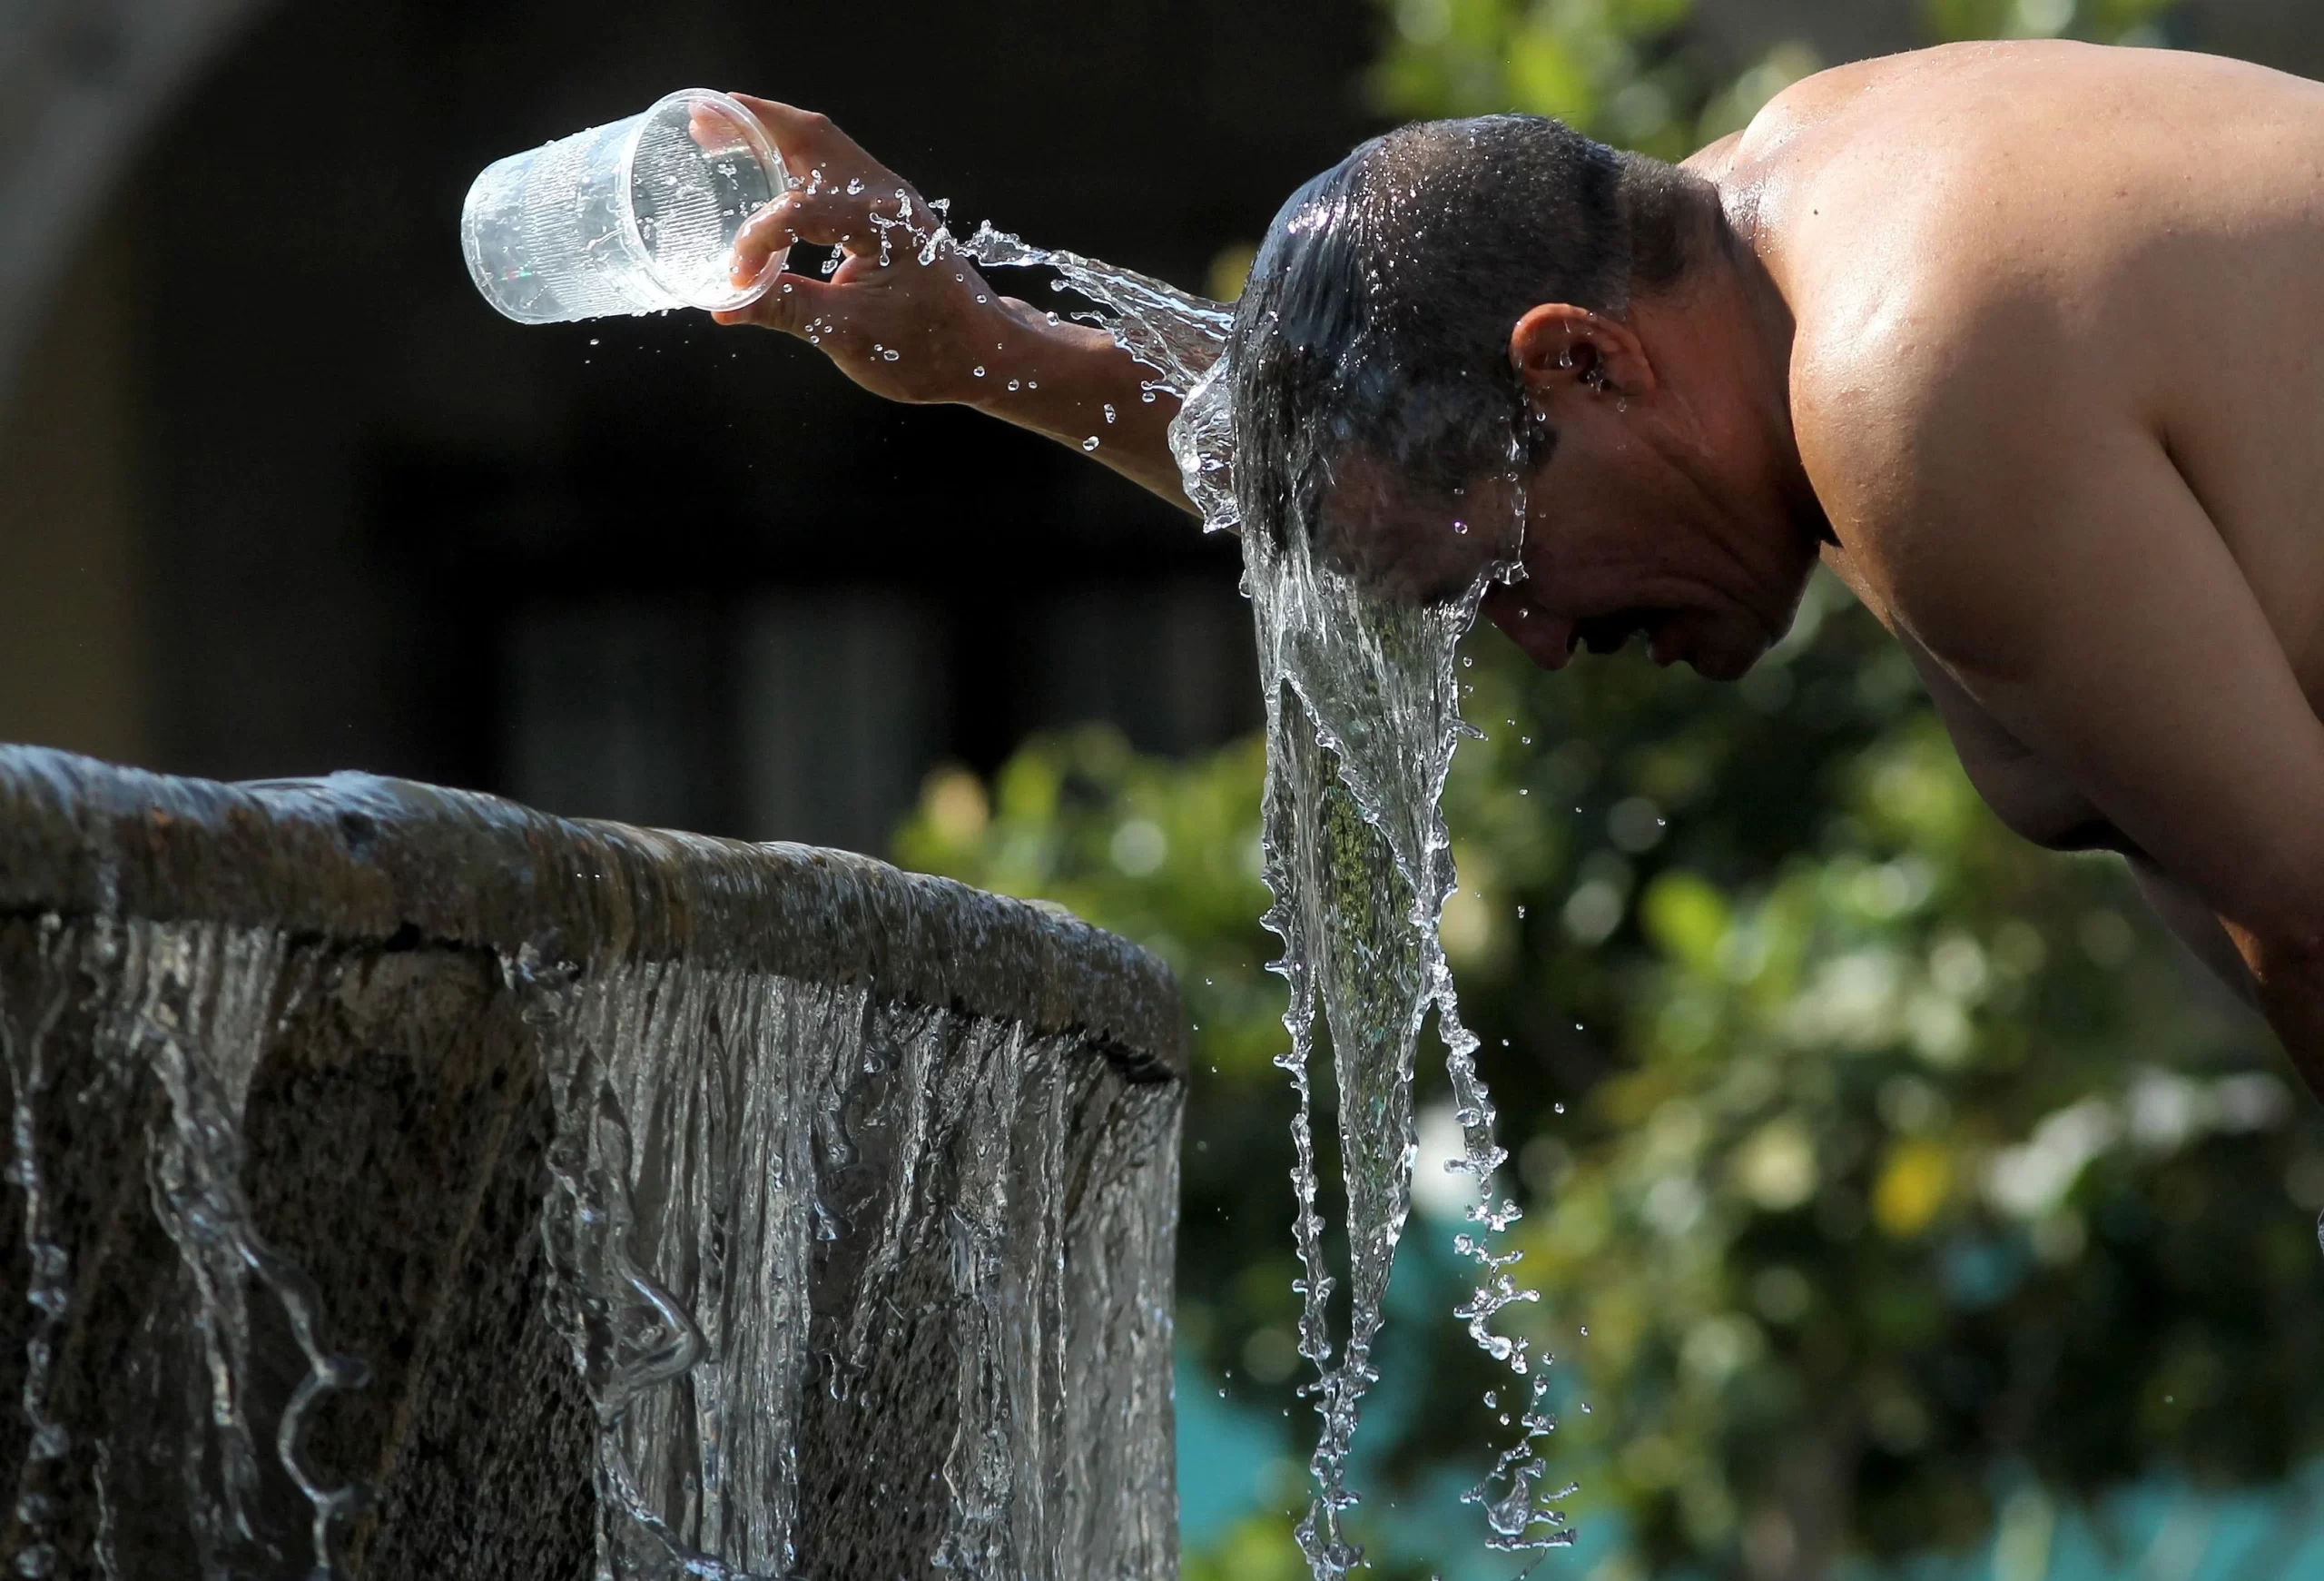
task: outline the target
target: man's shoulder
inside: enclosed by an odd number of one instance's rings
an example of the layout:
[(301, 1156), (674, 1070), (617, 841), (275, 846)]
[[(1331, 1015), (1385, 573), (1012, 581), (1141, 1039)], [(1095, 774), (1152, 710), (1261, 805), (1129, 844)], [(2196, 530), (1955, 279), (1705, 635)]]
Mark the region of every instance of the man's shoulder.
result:
[(2014, 563), (2044, 499), (2073, 488), (2081, 472), (2121, 453), (2120, 440), (2134, 439), (2135, 415), (2057, 316), (2042, 310), (2037, 295), (1932, 243), (1874, 270), (1799, 323), (1791, 368), (1791, 410), (1800, 457), (1836, 533), (1886, 606), (1907, 620), (1940, 621), (1940, 607), (1984, 616), (1985, 582)]
[(1907, 256), (1869, 261), (1847, 278), (1825, 282), (1797, 318), (1789, 371), (1792, 415), (1802, 455), (1821, 492), (1828, 486), (1849, 497), (1911, 485), (1929, 470), (1965, 461), (1994, 430), (2028, 420), (2055, 399), (2063, 377), (2063, 331), (1995, 289), (1994, 276), (1936, 244), (1918, 245), (1908, 232), (1892, 234), (1886, 244)]

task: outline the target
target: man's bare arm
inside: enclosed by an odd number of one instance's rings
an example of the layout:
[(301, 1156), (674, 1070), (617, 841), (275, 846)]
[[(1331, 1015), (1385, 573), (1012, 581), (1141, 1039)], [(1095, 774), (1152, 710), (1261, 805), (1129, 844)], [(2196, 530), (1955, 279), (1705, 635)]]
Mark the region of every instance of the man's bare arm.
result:
[(769, 206), (744, 227), (734, 262), (738, 279), (753, 279), (774, 252), (796, 242), (841, 248), (844, 257), (829, 279), (786, 272), (767, 293), (744, 310), (715, 315), (722, 324), (759, 324), (815, 343), (854, 381), (879, 395), (905, 402), (963, 404), (1072, 446), (1188, 511), (1166, 432), (1178, 402), (1164, 395), (1143, 399), (1151, 374), (1101, 330), (1068, 321), (1051, 322), (1048, 313), (995, 291), (970, 261), (935, 236), (940, 221), (920, 194), (821, 115), (770, 101), (740, 96), (760, 119), (801, 186)]

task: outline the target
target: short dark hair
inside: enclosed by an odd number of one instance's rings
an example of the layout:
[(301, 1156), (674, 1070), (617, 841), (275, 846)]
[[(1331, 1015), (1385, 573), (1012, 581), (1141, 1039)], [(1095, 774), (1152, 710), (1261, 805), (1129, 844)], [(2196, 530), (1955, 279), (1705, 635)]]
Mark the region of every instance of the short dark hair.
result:
[(1545, 424), (1524, 421), (1524, 391), (1507, 354), (1512, 327), (1531, 306), (1556, 300), (1614, 316), (1626, 311), (1632, 284), (1668, 285), (1684, 268), (1686, 176), (1656, 160), (1620, 153), (1545, 116), (1503, 114), (1411, 124), (1366, 143), (1298, 190), (1272, 222), (1236, 312), (1228, 359), (1236, 489), (1244, 519), (1280, 534), (1283, 511), (1311, 515), (1335, 458), (1355, 446), (1417, 489), (1445, 498), (1492, 469), (1540, 464), (1556, 440)]

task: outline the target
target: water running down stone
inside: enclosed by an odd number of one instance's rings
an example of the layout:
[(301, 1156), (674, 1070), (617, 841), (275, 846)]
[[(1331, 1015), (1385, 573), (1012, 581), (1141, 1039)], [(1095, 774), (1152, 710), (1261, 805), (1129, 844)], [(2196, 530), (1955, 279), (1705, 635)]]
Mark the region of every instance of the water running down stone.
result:
[(0, 1057), (10, 1089), (12, 1201), (0, 1256), (23, 1299), (0, 1306), (0, 1564), (17, 1576), (419, 1578), (881, 1581), (937, 1567), (1053, 1581), (1168, 1575), (1176, 1566), (1169, 1384), (1179, 1052), (1176, 995), (1158, 963), (1074, 921), (847, 855), (565, 822), (487, 798), (359, 776), (243, 788), (142, 775), (36, 749), (0, 747)]

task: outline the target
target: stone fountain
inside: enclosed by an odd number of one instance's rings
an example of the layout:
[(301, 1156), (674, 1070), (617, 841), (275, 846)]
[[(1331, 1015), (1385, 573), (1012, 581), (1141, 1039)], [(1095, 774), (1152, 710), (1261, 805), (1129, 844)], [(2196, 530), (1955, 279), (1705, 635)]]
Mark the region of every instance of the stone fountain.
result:
[(17, 1299), (0, 1308), (0, 1560), (16, 1576), (422, 1578), (783, 1577), (876, 1581), (941, 1572), (1074, 1581), (1163, 1580), (1176, 1572), (1169, 1323), (1183, 1060), (1176, 989), (1157, 962), (1073, 918), (842, 854), (561, 820), (487, 797), (364, 776), (236, 786), (146, 775), (41, 749), (0, 746), (0, 1035), (9, 1123), (0, 1260)]

